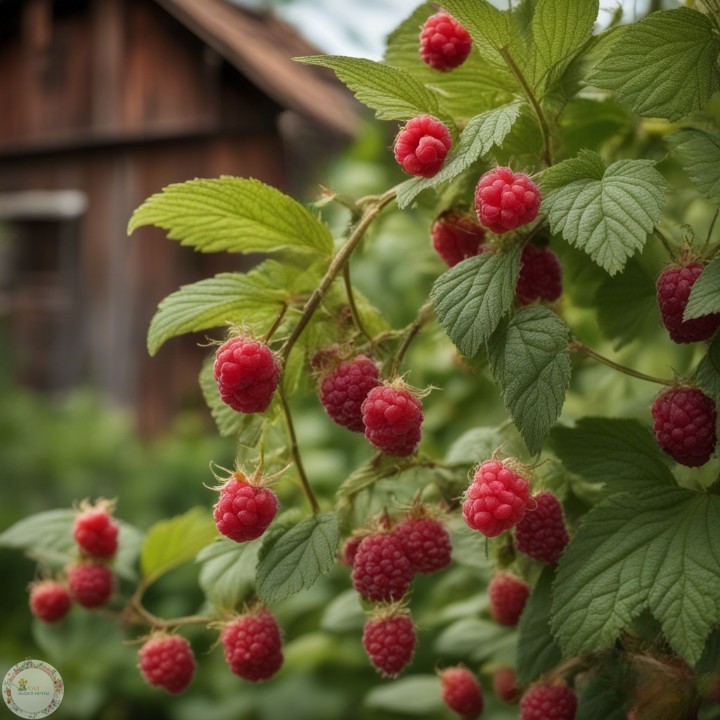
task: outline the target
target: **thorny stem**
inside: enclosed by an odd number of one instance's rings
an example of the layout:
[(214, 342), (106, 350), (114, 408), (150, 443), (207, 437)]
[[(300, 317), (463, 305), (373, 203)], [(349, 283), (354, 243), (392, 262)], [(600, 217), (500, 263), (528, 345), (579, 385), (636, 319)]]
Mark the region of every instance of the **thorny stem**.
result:
[(358, 331), (373, 345), (374, 343), (373, 339), (365, 327), (357, 308), (351, 281), (350, 270), (350, 266), (347, 262), (343, 268), (342, 273), (349, 305), (353, 321)]
[(662, 243), (671, 259), (675, 256), (676, 253), (671, 242), (656, 226), (653, 231), (655, 235)]
[(674, 386), (674, 381), (663, 379), (648, 375), (632, 369), (615, 362), (601, 355), (582, 343), (578, 342), (574, 342), (569, 344), (569, 349), (574, 352), (579, 352), (603, 364), (629, 376), (655, 383), (668, 386)]
[(282, 322), (285, 316), (288, 309), (288, 303), (284, 302), (281, 308), (279, 313), (265, 337), (263, 341), (267, 344), (271, 339), (274, 334)]
[(396, 376), (404, 356), (424, 324), (428, 321), (432, 312), (432, 306), (431, 302), (426, 302), (419, 310), (413, 323), (409, 326), (397, 351), (394, 356), (390, 370), (389, 375), (392, 378)]

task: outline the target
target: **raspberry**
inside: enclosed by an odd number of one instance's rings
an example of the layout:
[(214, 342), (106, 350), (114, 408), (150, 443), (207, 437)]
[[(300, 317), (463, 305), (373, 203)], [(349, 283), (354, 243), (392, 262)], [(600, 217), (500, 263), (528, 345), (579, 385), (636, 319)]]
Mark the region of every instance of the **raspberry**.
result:
[(661, 449), (678, 462), (689, 467), (698, 467), (708, 462), (714, 451), (716, 443), (716, 429), (717, 413), (714, 401), (697, 388), (681, 387), (666, 390), (657, 397), (652, 405), (653, 429), (655, 438)]
[(463, 666), (449, 668), (438, 672), (441, 681), (442, 691), (442, 697), (447, 706), (466, 720), (472, 720), (480, 715), (483, 709), (483, 700), (482, 689), (474, 674)]
[(363, 632), (362, 644), (372, 664), (385, 678), (396, 678), (411, 662), (416, 644), (415, 628), (409, 614), (406, 610), (393, 609), (384, 611), (376, 618), (368, 620), (365, 624)]
[(69, 589), (73, 598), (81, 605), (87, 608), (93, 608), (103, 605), (112, 595), (114, 588), (114, 579), (111, 571), (105, 564), (88, 562), (72, 567), (68, 574)]
[(375, 602), (399, 600), (407, 593), (413, 578), (412, 566), (404, 552), (401, 541), (393, 535), (381, 533), (367, 536), (360, 543), (354, 560), (352, 578), (355, 589), (364, 597)]
[(521, 305), (527, 305), (538, 299), (545, 300), (551, 302), (556, 300), (562, 295), (562, 269), (557, 256), (553, 251), (533, 245), (526, 245), (521, 256), (519, 276), (516, 287), (516, 296)]
[(280, 629), (272, 613), (264, 607), (247, 612), (226, 625), (221, 634), (221, 639), (227, 663), (233, 673), (247, 680), (254, 682), (265, 680), (275, 675), (283, 664), (282, 642)]
[(540, 206), (540, 191), (527, 175), (520, 173), (514, 173), (509, 167), (497, 167), (482, 176), (477, 185), (475, 196), (475, 205), (480, 223), (498, 235), (530, 223), (537, 216)]
[(667, 268), (657, 279), (657, 299), (663, 323), (670, 335), (672, 341), (679, 344), (702, 341), (710, 338), (720, 325), (720, 314), (716, 313), (683, 322), (683, 315), (692, 287), (704, 269), (704, 265), (699, 262), (692, 262), (684, 266)]
[(529, 586), (523, 581), (509, 573), (501, 573), (494, 576), (488, 587), (488, 592), (491, 613), (496, 622), (504, 626), (513, 627), (517, 625), (530, 592)]
[(438, 12), (427, 19), (422, 28), (420, 35), (420, 54), (423, 61), (433, 69), (444, 72), (451, 70), (464, 63), (471, 51), (472, 41), (468, 32), (456, 19), (446, 12)]
[(394, 535), (400, 540), (405, 554), (410, 562), (413, 572), (427, 574), (431, 574), (446, 568), (450, 564), (452, 551), (450, 537), (444, 525), (439, 521), (430, 517), (415, 517), (411, 516), (399, 524), (394, 531)]
[(520, 720), (574, 720), (577, 706), (577, 699), (574, 693), (564, 684), (553, 685), (537, 684), (528, 689), (521, 699), (520, 708)]
[(75, 540), (83, 552), (91, 557), (102, 558), (110, 558), (117, 553), (119, 528), (106, 508), (102, 506), (88, 508), (80, 513), (75, 520), (73, 536)]
[(220, 489), (220, 496), (213, 510), (213, 514), (218, 530), (227, 537), (239, 543), (255, 539), (263, 534), (274, 518), (278, 509), (278, 498), (272, 489), (249, 482), (241, 471), (237, 471)]
[(471, 528), (479, 531), (488, 537), (494, 537), (515, 525), (523, 518), (530, 499), (528, 481), (503, 463), (495, 460), (488, 460), (481, 464), (475, 473), (474, 480), (467, 489), (463, 506), (463, 515), (466, 522)]
[(180, 693), (188, 687), (192, 680), (196, 667), (196, 662), (191, 646), (185, 638), (177, 635), (157, 635), (149, 639), (139, 651), (139, 668), (144, 678), (150, 685), (161, 687), (172, 693)]
[(408, 174), (427, 178), (432, 177), (439, 171), (452, 145), (451, 135), (447, 127), (440, 120), (428, 115), (412, 118), (400, 131), (395, 140), (394, 151), (395, 159)]
[(370, 442), (384, 452), (391, 455), (406, 456), (413, 454), (416, 450), (422, 435), (421, 427), (423, 419), (422, 405), (419, 398), (407, 391), (388, 385), (382, 385), (372, 389), (363, 402), (361, 407), (365, 429), (365, 435)]
[(71, 605), (71, 597), (66, 586), (52, 579), (32, 584), (30, 591), (29, 605), (32, 613), (39, 619), (47, 623), (54, 623), (64, 618), (69, 612)]
[(555, 495), (550, 492), (543, 492), (533, 497), (535, 507), (528, 507), (522, 520), (516, 525), (515, 532), (516, 546), (519, 551), (537, 561), (551, 565), (555, 565), (569, 540), (568, 534), (565, 527), (563, 509)]
[(431, 230), (432, 245), (448, 267), (452, 267), (467, 258), (475, 256), (488, 249), (482, 246), (485, 240), (485, 230), (471, 218), (456, 212), (448, 212), (439, 217), (433, 224)]
[(232, 337), (217, 350), (214, 366), (214, 377), (217, 382), (221, 400), (240, 413), (258, 413), (266, 410), (278, 385), (281, 370), (278, 362), (271, 350), (264, 344), (245, 337)]
[(358, 536), (352, 536), (346, 541), (343, 548), (342, 557), (343, 562), (351, 567), (354, 565), (354, 561), (360, 544), (363, 538)]
[(364, 355), (359, 355), (352, 360), (341, 363), (331, 372), (324, 377), (320, 384), (320, 400), (329, 417), (337, 423), (352, 431), (363, 432), (364, 428), (361, 406), (369, 391), (380, 384), (378, 368), (370, 358)]
[(508, 704), (513, 704), (519, 699), (520, 693), (517, 683), (516, 675), (514, 670), (510, 668), (501, 668), (494, 672), (492, 683), (493, 683), (493, 690), (495, 694), (499, 699)]

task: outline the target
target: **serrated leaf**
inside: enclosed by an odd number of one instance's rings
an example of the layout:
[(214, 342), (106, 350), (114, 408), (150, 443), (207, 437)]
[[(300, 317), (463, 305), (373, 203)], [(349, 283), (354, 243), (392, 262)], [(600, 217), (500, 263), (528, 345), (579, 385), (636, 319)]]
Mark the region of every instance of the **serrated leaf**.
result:
[(720, 44), (709, 17), (686, 7), (656, 12), (624, 29), (591, 74), (589, 81), (598, 87), (615, 91), (618, 99), (638, 114), (647, 117), (660, 117), (674, 121), (702, 108), (710, 97), (720, 86), (720, 73), (716, 62), (720, 49)]
[(720, 620), (720, 547), (717, 536), (720, 525), (720, 496), (698, 493), (678, 488), (656, 488), (639, 493), (624, 493), (610, 497), (590, 511), (560, 560), (553, 589), (553, 631), (567, 657), (603, 650), (611, 646), (623, 629), (646, 608), (660, 622), (664, 636), (674, 651), (692, 665), (699, 659), (710, 631)]
[(311, 587), (320, 576), (325, 574), (334, 566), (339, 540), (338, 520), (334, 513), (326, 512), (306, 519), (278, 537), (271, 538), (272, 542), (265, 541), (257, 570), (257, 592), (263, 602), (270, 604), (281, 600), (301, 590)]
[(133, 213), (128, 226), (128, 234), (140, 227), (153, 225), (168, 231), (168, 237), (202, 252), (228, 251), (242, 253), (291, 251), (297, 253), (330, 255), (333, 248), (333, 239), (327, 226), (291, 197), (257, 180), (224, 176), (217, 179), (197, 179), (167, 186), (162, 192), (152, 195)]
[(230, 610), (239, 607), (254, 586), (256, 568), (261, 541), (257, 540), (248, 542), (240, 543), (227, 539), (223, 539), (202, 549), (195, 560), (201, 564), (199, 576), (199, 584), (209, 601), (217, 607)]
[(521, 309), (509, 321), (502, 323), (487, 341), (488, 356), (493, 376), (501, 391), (504, 403), (532, 454), (538, 454), (550, 429), (560, 414), (570, 379), (569, 330), (563, 321), (549, 309), (539, 307)]
[(474, 357), (482, 345), (493, 332), (512, 304), (519, 270), (520, 246), (506, 253), (498, 254), (485, 253), (463, 261), (444, 273), (435, 281), (431, 293), (431, 297), (437, 318), (460, 351), (469, 358)]
[(441, 695), (440, 680), (436, 675), (416, 675), (396, 680), (387, 685), (375, 687), (365, 696), (364, 703), (366, 707), (387, 712), (427, 717), (429, 713), (436, 717), (442, 712), (444, 705)]
[(540, 186), (544, 195), (548, 194), (574, 182), (590, 179), (601, 180), (605, 172), (606, 166), (602, 159), (596, 152), (585, 149), (581, 149), (577, 156), (559, 163), (546, 169), (540, 177)]
[(684, 321), (720, 312), (720, 258), (716, 258), (708, 264), (692, 286), (686, 307), (683, 316)]
[(683, 128), (667, 136), (667, 140), (678, 157), (683, 168), (702, 195), (715, 204), (720, 204), (720, 175), (717, 170), (720, 163), (720, 134), (709, 129), (691, 128)]

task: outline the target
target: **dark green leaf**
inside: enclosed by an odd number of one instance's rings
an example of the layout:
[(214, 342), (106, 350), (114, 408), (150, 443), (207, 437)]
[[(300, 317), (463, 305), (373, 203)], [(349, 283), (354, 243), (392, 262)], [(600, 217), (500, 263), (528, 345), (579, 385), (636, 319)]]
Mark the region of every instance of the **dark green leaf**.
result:
[(688, 174), (691, 180), (704, 197), (716, 204), (720, 204), (720, 175), (717, 170), (720, 163), (720, 134), (709, 129), (691, 128), (682, 128), (666, 137), (668, 142), (678, 156), (682, 166)]
[(687, 320), (711, 314), (720, 312), (720, 258), (716, 258), (708, 264), (695, 282), (691, 289), (689, 298), (682, 319)]

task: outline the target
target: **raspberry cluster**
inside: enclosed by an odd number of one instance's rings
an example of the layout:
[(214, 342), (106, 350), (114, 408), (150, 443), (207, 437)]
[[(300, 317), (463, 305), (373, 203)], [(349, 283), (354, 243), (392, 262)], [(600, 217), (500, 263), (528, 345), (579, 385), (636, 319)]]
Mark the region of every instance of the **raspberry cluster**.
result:
[(413, 573), (432, 574), (448, 567), (451, 561), (451, 555), (452, 551), (450, 537), (444, 525), (436, 518), (411, 515), (395, 527), (394, 534), (400, 541), (404, 552), (410, 563)]
[(278, 498), (272, 489), (262, 486), (257, 479), (249, 479), (238, 469), (219, 490), (219, 497), (213, 511), (216, 526), (223, 535), (237, 542), (245, 542), (261, 536), (273, 520), (278, 510)]
[(452, 145), (452, 138), (446, 125), (436, 118), (428, 115), (412, 118), (400, 131), (395, 139), (394, 148), (395, 159), (406, 173), (416, 176), (428, 178), (436, 175), (441, 168)]
[(245, 613), (225, 625), (220, 638), (227, 663), (233, 673), (248, 681), (255, 682), (266, 680), (274, 676), (283, 664), (282, 642), (280, 629), (272, 613), (267, 608), (256, 608)]
[(481, 715), (484, 705), (482, 689), (475, 675), (466, 668), (458, 665), (438, 672), (441, 683), (442, 698), (447, 706), (465, 720), (473, 720)]
[(380, 384), (378, 367), (367, 355), (358, 355), (354, 359), (340, 363), (337, 367), (323, 376), (320, 382), (319, 393), (321, 402), (329, 417), (338, 424), (352, 431), (364, 432), (365, 427), (361, 407), (369, 392)]
[(29, 605), (34, 616), (46, 623), (58, 622), (66, 616), (70, 610), (72, 602), (70, 592), (65, 584), (55, 580), (46, 580), (31, 584), (30, 590)]
[(518, 228), (531, 222), (536, 218), (540, 208), (541, 196), (538, 188), (525, 173), (514, 173), (509, 167), (497, 167), (482, 176), (478, 182), (475, 194), (475, 205), (480, 223), (498, 235)]
[(68, 581), (70, 592), (74, 600), (84, 607), (93, 608), (103, 605), (110, 599), (114, 590), (114, 578), (110, 569), (104, 564), (91, 561), (87, 561), (73, 566), (68, 573)]
[(177, 635), (161, 635), (152, 636), (139, 650), (139, 668), (143, 677), (150, 685), (160, 687), (174, 694), (184, 691), (190, 684), (196, 669), (196, 663), (194, 654), (190, 645), (186, 639)]
[(77, 517), (74, 524), (73, 537), (83, 553), (92, 558), (111, 558), (116, 554), (118, 547), (118, 538), (119, 528), (111, 516), (107, 504), (101, 501), (98, 505), (85, 508)]
[(354, 587), (360, 595), (374, 602), (389, 602), (401, 600), (410, 587), (414, 574), (410, 561), (404, 551), (401, 539), (390, 533), (379, 533), (365, 537), (359, 545), (354, 559), (352, 577)]
[(484, 244), (486, 238), (484, 229), (470, 217), (454, 211), (450, 211), (440, 216), (433, 224), (431, 228), (431, 236), (433, 247), (448, 267), (452, 267), (465, 259), (475, 256), (488, 249)]
[(541, 492), (532, 498), (524, 516), (515, 528), (515, 546), (519, 551), (537, 561), (551, 565), (556, 565), (569, 539), (565, 524), (562, 506), (553, 493), (549, 492)]
[(416, 632), (408, 610), (391, 607), (386, 609), (381, 609), (376, 617), (370, 619), (365, 623), (362, 640), (363, 646), (372, 664), (385, 678), (396, 678), (412, 660), (416, 644)]
[(406, 389), (386, 384), (371, 389), (361, 406), (365, 435), (370, 442), (386, 454), (401, 456), (408, 456), (415, 452), (422, 436), (423, 409), (420, 399)]
[(524, 247), (521, 257), (519, 275), (516, 287), (516, 297), (521, 305), (527, 305), (537, 300), (543, 300), (553, 302), (559, 299), (562, 293), (562, 269), (557, 255), (549, 249), (539, 247), (531, 244)]
[(517, 625), (530, 593), (530, 588), (526, 583), (510, 573), (499, 573), (493, 577), (488, 587), (491, 614), (498, 623), (505, 626), (512, 627)]
[(567, 685), (561, 684), (536, 684), (528, 689), (523, 696), (520, 703), (520, 720), (574, 720), (577, 707), (577, 697)]
[(443, 72), (449, 71), (463, 64), (471, 52), (472, 46), (472, 40), (466, 29), (454, 18), (448, 13), (441, 11), (429, 17), (423, 25), (420, 35), (420, 46), (419, 50), (422, 60), (433, 69)]

